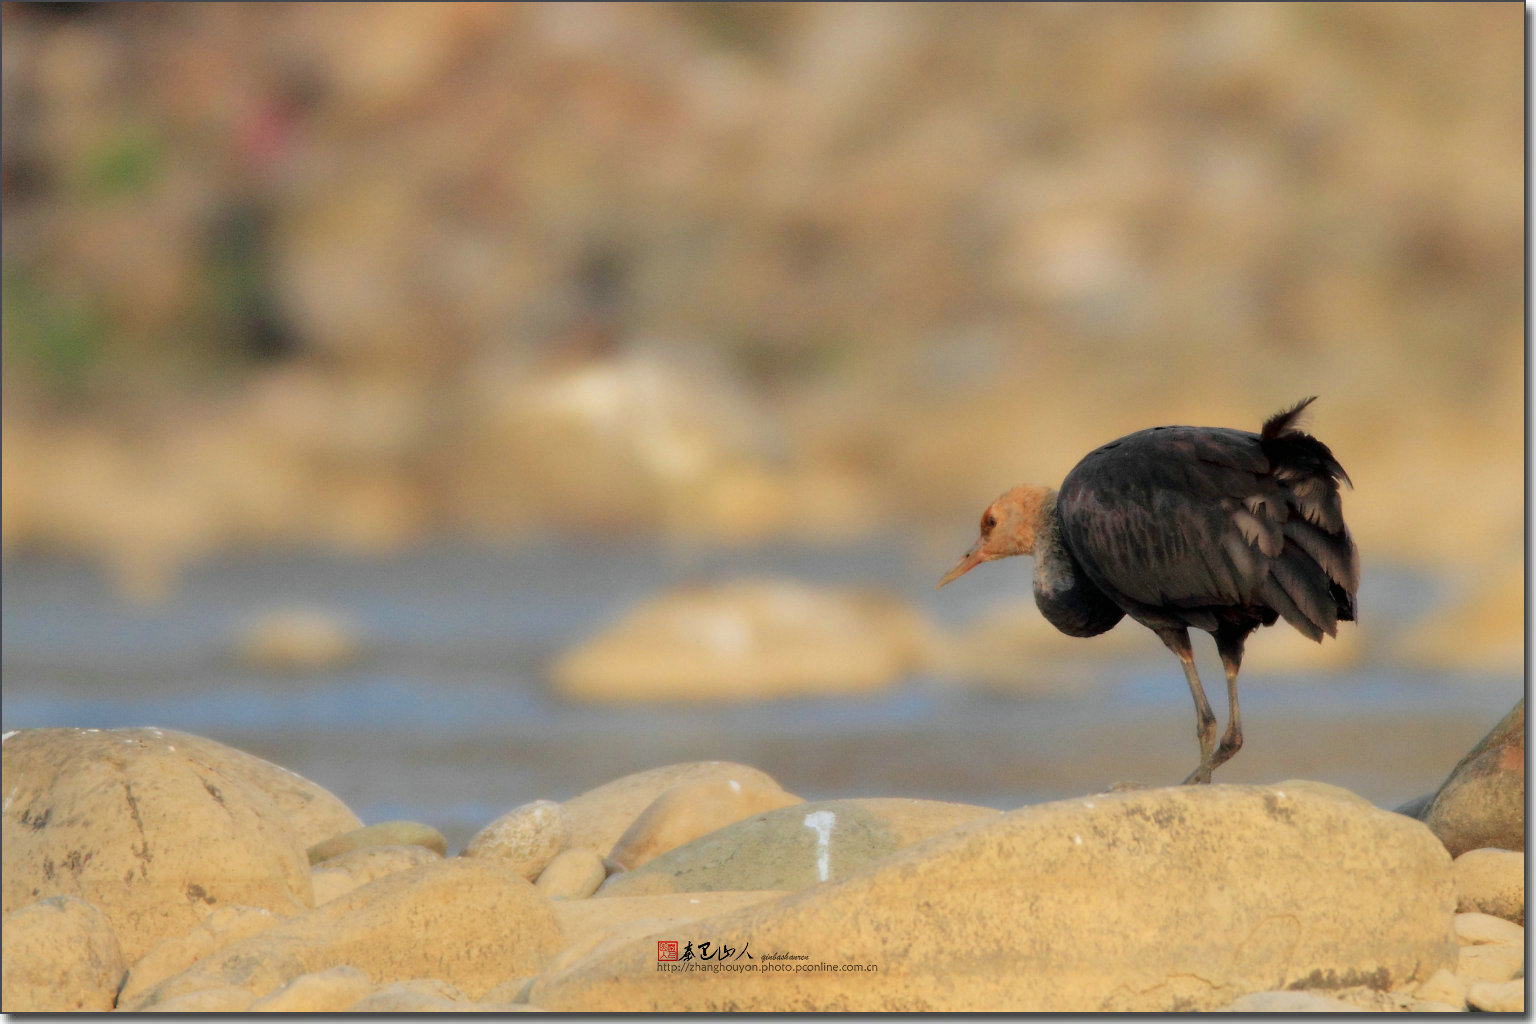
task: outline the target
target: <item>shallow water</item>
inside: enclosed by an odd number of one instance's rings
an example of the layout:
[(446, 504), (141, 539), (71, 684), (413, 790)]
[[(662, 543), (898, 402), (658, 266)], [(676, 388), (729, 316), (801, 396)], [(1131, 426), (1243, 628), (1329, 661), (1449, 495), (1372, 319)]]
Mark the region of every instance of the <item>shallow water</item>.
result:
[[(1095, 663), (1093, 641), (1084, 641), (1084, 681), (1058, 680), (1040, 694), (1004, 692), (916, 676), (880, 694), (725, 704), (701, 702), (599, 706), (566, 702), (547, 688), (543, 673), (553, 658), (649, 595), (683, 583), (767, 576), (893, 592), (945, 625), (964, 624), (995, 603), (1028, 595), (1028, 563), (990, 568), (936, 594), (932, 582), (948, 563), (911, 544), (889, 538), (851, 545), (689, 549), (639, 542), (582, 548), (554, 540), (517, 547), (448, 543), (385, 558), (268, 552), (210, 560), (191, 569), (171, 600), (147, 609), (121, 604), (98, 571), (83, 563), (33, 557), (6, 559), (0, 581), (4, 609), (0, 717), (4, 730), (42, 726), (110, 727), (149, 725), (186, 730), (234, 744), (314, 779), (344, 799), (367, 823), (401, 817), (434, 824), (456, 845), (497, 814), (534, 798), (564, 799), (630, 771), (685, 760), (718, 759), (752, 763), (807, 799), (867, 795), (939, 798), (1004, 808), (1091, 792), (1116, 781), (1177, 782), (1197, 760), (1191, 703), (1177, 664), (1148, 631), (1143, 658)], [(1343, 670), (1277, 674), (1251, 658), (1242, 681), (1245, 750), (1218, 777), (1231, 783), (1305, 777), (1341, 784), (1389, 807), (1434, 788), (1457, 760), (1523, 692), (1520, 675), (1430, 673), (1370, 660)], [(300, 675), (271, 674), (239, 664), (230, 645), (253, 615), (299, 605), (345, 614), (360, 627), (364, 654), (345, 669)], [(1360, 597), (1375, 650), (1434, 610), (1448, 588), (1423, 572), (1368, 566)], [(1218, 665), (1200, 650), (1219, 716), (1226, 717)]]

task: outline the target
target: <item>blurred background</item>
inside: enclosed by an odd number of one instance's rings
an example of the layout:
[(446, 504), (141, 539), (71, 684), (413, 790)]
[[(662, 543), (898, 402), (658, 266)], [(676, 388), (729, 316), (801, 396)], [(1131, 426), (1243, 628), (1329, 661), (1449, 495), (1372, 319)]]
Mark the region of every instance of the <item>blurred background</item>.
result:
[[(1251, 642), (1243, 682), (1246, 746), (1225, 781), (1323, 778), (1390, 806), (1429, 790), (1522, 693), (1524, 608), (1524, 25), (1521, 5), (253, 4), (3, 4), (3, 312), (0, 435), (4, 726), (177, 727), (235, 744), (320, 781), (366, 819), (422, 819), (458, 841), (505, 809), (674, 760), (750, 762), (802, 796), (913, 795), (1012, 807), (1129, 781), (1177, 782), (1197, 761), (1192, 708), (1175, 659), (1134, 623), (1088, 642), (1057, 636), (1032, 607), (1028, 560), (987, 566), (936, 594), (932, 585), (971, 543), (982, 507), (1015, 482), (1055, 483), (1094, 445), (1163, 422), (1246, 427), (1313, 393), (1308, 422), (1354, 478), (1344, 506), (1362, 553), (1361, 623), (1320, 647), (1275, 628)], [(1219, 693), (1220, 665), (1199, 637), (1201, 667)]]

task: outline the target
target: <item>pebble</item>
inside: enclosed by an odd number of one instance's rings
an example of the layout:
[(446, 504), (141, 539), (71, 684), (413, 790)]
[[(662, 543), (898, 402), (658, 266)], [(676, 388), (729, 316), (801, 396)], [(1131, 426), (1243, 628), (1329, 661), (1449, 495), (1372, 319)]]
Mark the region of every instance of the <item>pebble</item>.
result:
[(399, 846), (367, 847), (339, 855), (323, 862), (311, 871), (315, 905), (319, 906), (377, 879), (396, 872), (407, 870), (429, 862), (443, 859), (441, 854), (424, 846), (407, 845)]
[(1524, 943), (1524, 928), (1503, 918), (1478, 912), (1464, 912), (1455, 915), (1454, 926), (1458, 941), (1465, 946), (1489, 943)]
[(1484, 848), (1467, 851), (1455, 859), (1452, 866), (1458, 912), (1476, 911), (1499, 917), (1523, 927), (1525, 914), (1524, 893), (1524, 853), (1503, 849)]
[(470, 840), (463, 852), (463, 856), (491, 858), (505, 864), (530, 881), (537, 878), (557, 855), (566, 849), (570, 842), (572, 831), (560, 804), (550, 800), (537, 800), (518, 807), (487, 825)]
[(1467, 1001), (1469, 1005), (1485, 1012), (1502, 1012), (1523, 1013), (1525, 1008), (1524, 990), (1525, 978), (1517, 978), (1503, 982), (1475, 981), (1469, 987), (1467, 993)]
[(405, 821), (394, 821), (364, 827), (340, 834), (309, 847), (308, 858), (312, 866), (355, 850), (373, 847), (412, 845), (422, 846), (446, 857), (447, 841), (436, 829), (420, 823)]
[(603, 859), (587, 848), (572, 848), (564, 851), (554, 857), (539, 875), (535, 883), (536, 887), (554, 900), (585, 898), (592, 895), (603, 882), (607, 873)]

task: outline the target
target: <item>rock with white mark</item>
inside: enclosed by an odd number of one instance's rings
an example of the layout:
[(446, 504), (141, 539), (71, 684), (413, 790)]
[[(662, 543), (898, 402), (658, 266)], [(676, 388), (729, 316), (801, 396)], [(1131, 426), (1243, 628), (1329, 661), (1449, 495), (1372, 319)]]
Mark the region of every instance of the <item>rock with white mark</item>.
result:
[(394, 821), (367, 826), (334, 836), (312, 846), (307, 851), (310, 865), (316, 865), (355, 850), (378, 847), (413, 845), (422, 846), (445, 857), (447, 847), (446, 840), (436, 829), (420, 823), (405, 821)]
[(349, 965), (342, 965), (301, 975), (281, 988), (253, 1002), (247, 1009), (252, 1013), (294, 1012), (307, 1013), (333, 1013), (345, 1011), (374, 990), (375, 984), (366, 972)]
[(0, 932), (3, 951), (0, 955), (0, 1003), (8, 1013), (99, 1012), (112, 1009), (127, 966), (110, 922), (100, 910), (74, 896), (54, 896), (21, 908), (5, 916)]
[(119, 1005), (130, 1006), (138, 1002), (156, 985), (229, 944), (256, 935), (285, 919), (264, 908), (230, 906), (220, 908), (206, 917), (189, 932), (163, 940), (132, 964), (126, 981), (119, 996)]
[(1467, 992), (1467, 1003), (1472, 1007), (1485, 1012), (1523, 1013), (1525, 1008), (1525, 979), (1519, 978), (1503, 982), (1475, 981), (1469, 985)]
[(774, 783), (765, 786), (755, 779), (723, 778), (679, 783), (659, 795), (636, 819), (614, 845), (608, 859), (627, 870), (633, 870), (653, 858), (715, 830), (758, 813), (802, 802), (799, 797), (786, 793)]
[[(1458, 941), (1465, 945), (1473, 945), (1491, 943), (1524, 943), (1524, 930), (1522, 926), (1500, 917), (1478, 912), (1462, 912), (1455, 915), (1454, 924)], [(1456, 867), (1453, 862), (1453, 876)]]
[(436, 851), (420, 845), (372, 846), (354, 850), (323, 861), (311, 871), (316, 907), (362, 886), (390, 874), (415, 868), (423, 864), (443, 860), (442, 855)]
[(156, 729), (93, 730), (39, 729), (20, 731), (1, 746), (6, 803), (0, 818), (0, 889), (5, 913), (51, 895), (75, 895), (94, 905), (111, 921), (124, 955), (131, 963), (159, 941), (187, 932), (212, 911), (227, 905), (261, 906), (280, 914), (296, 914), (312, 905), (312, 890), (301, 838), (286, 813), (217, 744), (175, 743), (182, 737)]
[(566, 850), (554, 857), (539, 875), (535, 883), (536, 887), (554, 900), (569, 899), (582, 899), (592, 895), (606, 878), (606, 869), (602, 858), (588, 849), (580, 847)]
[(704, 761), (667, 765), (631, 774), (604, 784), (564, 802), (562, 808), (572, 830), (570, 846), (590, 849), (601, 857), (606, 857), (619, 839), (639, 815), (667, 789), (684, 782), (710, 780), (734, 780), (745, 789), (781, 789), (775, 780), (759, 770), (746, 765), (720, 761)]
[(635, 870), (612, 876), (597, 893), (601, 898), (659, 893), (731, 890), (798, 889), (852, 874), (900, 849), (977, 818), (999, 815), (991, 808), (935, 801), (889, 798), (858, 798), (797, 804), (755, 815), (717, 830), (659, 856)]
[(493, 858), (505, 864), (529, 880), (537, 878), (550, 862), (569, 845), (572, 830), (559, 803), (547, 800), (537, 800), (514, 809), (486, 826), (471, 839), (463, 851), (463, 856)]
[(1453, 877), (1456, 887), (1458, 911), (1474, 911), (1493, 915), (1523, 926), (1525, 914), (1524, 893), (1524, 853), (1507, 850), (1486, 848), (1467, 851), (1456, 858), (1453, 864)]

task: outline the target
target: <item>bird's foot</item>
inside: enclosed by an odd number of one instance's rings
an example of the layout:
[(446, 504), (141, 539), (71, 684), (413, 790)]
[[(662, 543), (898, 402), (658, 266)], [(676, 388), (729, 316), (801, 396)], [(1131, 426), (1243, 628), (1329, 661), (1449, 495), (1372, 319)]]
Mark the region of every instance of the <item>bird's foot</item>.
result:
[(1210, 784), (1213, 770), (1215, 766), (1209, 763), (1203, 763), (1183, 781), (1182, 785)]

